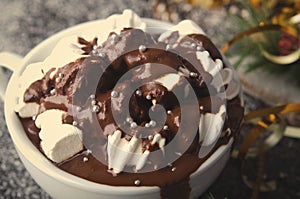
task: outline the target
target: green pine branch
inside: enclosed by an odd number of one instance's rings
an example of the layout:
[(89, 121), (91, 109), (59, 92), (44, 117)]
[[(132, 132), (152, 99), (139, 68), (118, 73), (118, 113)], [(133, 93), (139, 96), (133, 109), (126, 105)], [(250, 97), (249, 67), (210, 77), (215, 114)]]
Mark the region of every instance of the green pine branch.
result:
[[(300, 61), (287, 65), (281, 65), (273, 63), (264, 57), (259, 49), (258, 43), (263, 46), (266, 51), (272, 54), (279, 54), (279, 50), (278, 41), (280, 40), (281, 34), (279, 31), (266, 31), (268, 32), (259, 33), (257, 34), (261, 34), (261, 41), (254, 41), (252, 37), (247, 37), (242, 39), (234, 44), (226, 54), (229, 57), (238, 57), (238, 58), (233, 65), (236, 69), (237, 68), (243, 65), (247, 68), (246, 72), (251, 72), (257, 69), (261, 69), (267, 72), (280, 78), (282, 75), (286, 75), (290, 79), (290, 83), (295, 85), (300, 88), (300, 78), (298, 77), (300, 73)], [(249, 13), (249, 17), (246, 19), (240, 15), (230, 15), (229, 18), (235, 26), (239, 28), (239, 32), (245, 31), (252, 27), (259, 25), (259, 23), (270, 16), (272, 9), (265, 6), (258, 10), (255, 10), (249, 3), (249, 1), (237, 0), (240, 4), (242, 9), (244, 9)], [(248, 59), (250, 58), (256, 58), (254, 59)], [(266, 5), (266, 2), (263, 3)], [(244, 61), (247, 59), (247, 62)]]

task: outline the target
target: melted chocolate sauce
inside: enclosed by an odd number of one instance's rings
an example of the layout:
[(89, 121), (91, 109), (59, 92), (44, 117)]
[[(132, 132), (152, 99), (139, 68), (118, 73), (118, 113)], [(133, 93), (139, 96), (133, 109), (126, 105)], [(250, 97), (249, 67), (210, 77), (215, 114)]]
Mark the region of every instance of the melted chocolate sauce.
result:
[[(166, 50), (167, 43), (158, 42), (149, 34), (137, 29), (124, 29), (117, 38), (111, 34), (101, 47), (94, 50), (93, 46), (97, 43), (97, 38), (90, 42), (79, 37), (79, 43), (87, 46), (82, 48), (88, 57), (79, 59), (59, 69), (56, 74), (54, 79), (50, 79), (50, 72), (46, 73), (44, 78), (35, 82), (29, 87), (24, 95), (24, 102), (36, 102), (40, 104), (40, 113), (50, 109), (59, 109), (67, 111), (68, 115), (64, 119), (64, 123), (72, 123), (75, 119), (83, 133), (83, 138), (85, 149), (71, 158), (60, 163), (56, 164), (60, 169), (93, 182), (116, 186), (133, 186), (136, 179), (140, 180), (140, 186), (160, 186), (162, 198), (189, 198), (190, 193), (189, 176), (198, 169), (204, 161), (208, 158), (222, 145), (227, 144), (231, 137), (237, 135), (244, 111), (238, 96), (232, 100), (227, 101), (227, 113), (222, 135), (211, 151), (203, 158), (197, 157), (201, 146), (198, 132), (195, 137), (191, 133), (198, 129), (199, 116), (188, 103), (191, 98), (191, 91), (186, 91), (184, 83), (180, 80), (171, 91), (152, 80), (165, 74), (172, 73), (182, 67), (199, 75), (193, 77), (187, 76), (187, 80), (195, 92), (199, 106), (203, 107), (199, 113), (217, 113), (223, 102), (215, 95), (217, 91), (211, 84), (212, 76), (205, 71), (195, 54), (196, 50), (191, 43), (195, 42), (210, 53), (213, 60), (223, 58), (217, 49), (206, 36), (193, 34), (185, 36), (174, 49)], [(138, 136), (153, 135), (157, 130), (166, 140), (166, 145), (171, 142), (177, 134), (192, 138), (191, 144), (183, 154), (176, 154), (176, 150), (184, 148), (184, 140), (177, 141), (174, 149), (165, 151), (165, 155), (178, 156), (177, 160), (160, 169), (155, 168), (160, 164), (165, 164), (163, 152), (156, 156), (149, 156), (148, 162), (143, 169), (154, 171), (150, 172), (122, 172), (115, 176), (109, 172), (107, 166), (96, 158), (100, 156), (106, 159), (107, 136), (112, 134), (115, 130), (126, 128), (126, 122), (117, 125), (112, 113), (114, 111), (125, 118), (131, 117), (137, 124), (142, 126), (151, 120), (148, 110), (157, 111), (153, 105), (153, 100), (170, 112), (166, 116), (167, 129), (158, 129), (152, 128), (151, 131), (139, 132), (132, 130), (131, 134), (123, 132), (122, 136), (129, 140), (134, 135)], [(28, 137), (40, 151), (39, 129), (36, 128), (32, 119), (24, 119), (20, 118)], [(133, 92), (129, 100), (129, 113), (124, 113), (123, 109), (127, 104), (125, 98), (122, 98), (122, 92), (127, 92), (134, 87), (138, 82), (141, 86), (133, 90), (141, 93)], [(161, 150), (157, 144), (152, 145), (148, 139), (143, 138), (143, 149), (152, 151)], [(168, 40), (169, 44), (174, 44), (179, 37), (178, 32), (174, 32)], [(174, 93), (175, 90), (183, 96), (186, 103), (180, 104)], [(121, 76), (130, 71), (129, 77), (115, 86)], [(182, 108), (190, 112), (188, 118), (182, 118), (181, 113)], [(92, 108), (93, 100), (96, 100), (99, 110), (93, 113)], [(184, 125), (183, 132), (178, 132), (180, 125)], [(228, 128), (232, 129), (230, 134), (225, 133)], [(140, 45), (145, 45), (146, 49), (141, 50)], [(212, 108), (212, 102), (218, 106)], [(161, 65), (169, 66), (170, 68), (161, 67)], [(99, 127), (104, 130), (99, 133)], [(89, 159), (83, 162), (84, 157)], [(56, 92), (51, 94), (53, 88)], [(87, 149), (92, 150), (90, 154)], [(55, 81), (58, 77), (60, 81)], [(81, 107), (77, 111), (76, 107)], [(91, 95), (95, 96), (92, 100)], [(147, 99), (149, 95), (151, 100)]]

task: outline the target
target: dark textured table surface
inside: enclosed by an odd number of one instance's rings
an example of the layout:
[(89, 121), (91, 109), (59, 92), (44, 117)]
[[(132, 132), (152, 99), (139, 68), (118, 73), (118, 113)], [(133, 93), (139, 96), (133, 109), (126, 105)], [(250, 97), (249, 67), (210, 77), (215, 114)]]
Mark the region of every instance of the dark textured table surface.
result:
[[(97, 19), (104, 18), (114, 13), (119, 13), (126, 8), (130, 8), (142, 17), (153, 17), (152, 7), (153, 1), (115, 0), (89, 0), (85, 1), (75, 0), (69, 1), (53, 0), (49, 1), (37, 0), (17, 1), (19, 0), (0, 0), (0, 51), (9, 51), (17, 53), (23, 56), (36, 45), (49, 36), (63, 29), (82, 22)], [(20, 161), (17, 155), (7, 129), (4, 117), (3, 105), (3, 101), (0, 100), (0, 199), (21, 198), (51, 198), (33, 180)], [(287, 138), (284, 138), (276, 147), (269, 151), (266, 155), (265, 167), (268, 172), (263, 176), (276, 180), (276, 190), (274, 191), (260, 194), (260, 198), (300, 198), (299, 183), (300, 185), (300, 164), (299, 160), (300, 146), (299, 140)], [(189, 18), (194, 20), (202, 27), (217, 45), (219, 47), (223, 44), (224, 40), (230, 36), (233, 32), (230, 27), (226, 25), (226, 14), (225, 10), (214, 10), (210, 11), (192, 8), (182, 2), (177, 8), (180, 14), (178, 19)], [(218, 198), (250, 198), (252, 191), (242, 182), (239, 164), (237, 160), (231, 159), (222, 174), (208, 191), (209, 195)], [(245, 95), (246, 102), (246, 106), (252, 110), (265, 105), (255, 99)]]

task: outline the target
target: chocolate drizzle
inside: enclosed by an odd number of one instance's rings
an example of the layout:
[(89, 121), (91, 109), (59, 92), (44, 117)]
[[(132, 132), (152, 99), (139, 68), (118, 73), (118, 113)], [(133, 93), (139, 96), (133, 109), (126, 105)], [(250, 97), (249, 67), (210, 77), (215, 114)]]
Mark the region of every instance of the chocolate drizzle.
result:
[[(199, 134), (193, 135), (192, 132), (198, 131), (199, 116), (191, 104), (193, 93), (195, 93), (200, 113), (217, 113), (220, 107), (224, 102), (218, 97), (216, 88), (211, 85), (213, 77), (210, 73), (206, 72), (196, 56), (195, 51), (205, 49), (214, 60), (223, 58), (217, 49), (206, 36), (197, 34), (188, 35), (179, 40), (178, 32), (172, 33), (167, 43), (157, 41), (149, 34), (137, 29), (125, 29), (118, 35), (112, 32), (108, 38), (101, 46), (97, 47), (97, 38), (90, 42), (79, 37), (79, 43), (87, 46), (82, 48), (88, 56), (77, 60), (57, 70), (55, 75), (51, 79), (51, 74), (54, 70), (47, 72), (44, 78), (35, 82), (25, 91), (24, 102), (36, 102), (40, 104), (40, 113), (50, 109), (60, 109), (68, 112), (68, 116), (63, 121), (69, 123), (76, 121), (77, 126), (82, 129), (85, 149), (73, 157), (56, 165), (67, 172), (94, 182), (116, 186), (137, 186), (133, 183), (138, 179), (138, 186), (159, 186), (162, 198), (189, 198), (191, 189), (189, 185), (189, 176), (216, 150), (222, 145), (227, 144), (232, 136), (236, 136), (243, 116), (243, 110), (239, 96), (227, 102), (227, 113), (221, 138), (205, 158), (197, 157), (200, 147)], [(141, 171), (135, 172), (130, 168), (126, 168), (126, 171), (114, 176), (107, 171), (107, 166), (101, 162), (106, 162), (107, 136), (112, 134), (117, 129), (122, 131), (122, 136), (128, 140), (133, 136), (143, 137), (143, 150), (160, 151), (159, 144), (152, 144), (148, 137), (154, 136), (158, 131), (166, 141), (165, 146), (172, 142), (177, 134), (187, 137), (191, 144), (181, 155), (175, 152), (184, 147), (184, 139), (175, 142), (175, 147), (155, 156), (150, 154), (149, 161)], [(151, 114), (161, 117), (156, 124), (146, 131), (138, 131), (131, 127), (125, 119), (122, 123), (116, 123), (113, 112), (117, 113), (122, 118), (130, 118), (139, 126), (148, 126), (151, 122)], [(21, 119), (28, 136), (37, 148), (42, 151), (39, 145), (38, 129), (34, 127), (34, 121), (29, 119)], [(155, 81), (159, 77), (169, 74), (177, 74), (182, 69), (190, 74), (183, 73), (173, 88), (169, 90), (163, 85)], [(168, 163), (164, 162), (165, 155), (178, 156), (176, 161)], [(182, 118), (182, 109), (190, 112), (187, 118)], [(185, 103), (180, 103), (175, 93), (180, 93)], [(125, 93), (133, 90), (127, 103)], [(167, 112), (161, 114), (159, 106), (164, 107)], [(129, 75), (125, 80), (119, 81), (124, 74)], [(124, 112), (124, 106), (129, 106), (129, 113)], [(224, 133), (228, 128), (232, 130), (230, 135)], [(166, 121), (164, 125), (159, 123), (164, 117)], [(191, 85), (192, 90), (187, 89), (187, 83)], [(183, 132), (177, 131), (182, 125)], [(160, 164), (170, 165), (161, 168)], [(193, 44), (202, 47), (197, 49)], [(163, 125), (167, 128), (157, 128)], [(151, 172), (142, 172), (148, 170), (154, 170)], [(92, 153), (86, 151), (91, 149)], [(167, 47), (172, 44), (172, 48)], [(100, 162), (98, 157), (102, 157)]]

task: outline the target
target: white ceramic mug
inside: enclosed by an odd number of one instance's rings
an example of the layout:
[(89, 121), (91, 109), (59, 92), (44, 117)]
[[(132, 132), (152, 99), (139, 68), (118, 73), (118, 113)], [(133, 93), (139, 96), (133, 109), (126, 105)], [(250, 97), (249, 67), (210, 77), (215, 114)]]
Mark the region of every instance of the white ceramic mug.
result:
[[(159, 187), (145, 187), (111, 186), (95, 183), (72, 175), (58, 168), (47, 159), (40, 152), (31, 142), (27, 137), (21, 123), (14, 110), (17, 103), (17, 97), (18, 79), (24, 69), (28, 64), (44, 60), (50, 53), (58, 41), (62, 38), (76, 33), (88, 28), (94, 27), (103, 20), (96, 20), (98, 21), (87, 22), (64, 30), (50, 37), (31, 50), (24, 58), (11, 53), (0, 53), (0, 65), (4, 66), (13, 71), (10, 81), (4, 77), (0, 69), (0, 92), (5, 101), (5, 116), (8, 128), (18, 154), (26, 168), (37, 183), (48, 193), (54, 198), (91, 199), (100, 199), (149, 199), (160, 198), (160, 191)], [(199, 168), (199, 169), (190, 176), (191, 198), (196, 198), (204, 192), (212, 184), (223, 169), (230, 156), (230, 151), (232, 143), (232, 139), (227, 145), (222, 146), (208, 159)], [(151, 19), (142, 19), (148, 26), (164, 28), (167, 29), (171, 24)]]

